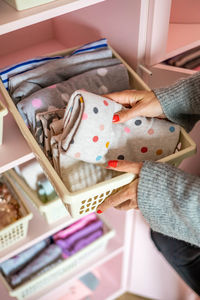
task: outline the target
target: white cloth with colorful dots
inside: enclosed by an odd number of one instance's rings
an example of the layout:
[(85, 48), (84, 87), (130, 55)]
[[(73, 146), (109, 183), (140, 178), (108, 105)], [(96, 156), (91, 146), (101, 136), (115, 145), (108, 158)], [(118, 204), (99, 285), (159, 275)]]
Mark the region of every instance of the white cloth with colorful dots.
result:
[(63, 120), (63, 128), (61, 133), (57, 136), (52, 138), (55, 147), (55, 140), (57, 141), (55, 162), (59, 165), (58, 170), (64, 167), (65, 161), (65, 157), (69, 157), (90, 163), (99, 164), (103, 164), (112, 159), (122, 159), (134, 161), (155, 160), (162, 158), (174, 153), (179, 140), (180, 130), (180, 126), (174, 124), (168, 121), (155, 118), (150, 118), (140, 117), (134, 118), (124, 123), (117, 124), (112, 122), (113, 114), (123, 109), (122, 105), (104, 97), (82, 90), (78, 90), (72, 94), (66, 108)]

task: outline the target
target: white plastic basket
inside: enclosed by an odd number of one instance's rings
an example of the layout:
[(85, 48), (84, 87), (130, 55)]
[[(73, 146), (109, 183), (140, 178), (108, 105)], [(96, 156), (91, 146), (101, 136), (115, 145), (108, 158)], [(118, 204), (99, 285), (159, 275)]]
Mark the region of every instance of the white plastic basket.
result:
[(103, 236), (99, 238), (95, 241), (86, 247), (70, 257), (55, 265), (51, 268), (45, 272), (43, 272), (20, 286), (14, 289), (10, 287), (3, 275), (0, 275), (3, 282), (7, 288), (9, 292), (10, 296), (15, 297), (20, 300), (27, 298), (48, 286), (57, 281), (67, 275), (66, 281), (68, 277), (69, 279), (71, 273), (76, 271), (77, 268), (79, 268), (87, 263), (101, 252), (104, 251), (107, 246), (108, 241), (115, 235), (115, 231), (107, 224), (103, 220), (104, 224), (104, 232)]
[(37, 6), (45, 4), (56, 0), (3, 0), (6, 2), (16, 9), (17, 10), (23, 10)]
[(27, 195), (35, 206), (45, 218), (49, 225), (59, 220), (67, 215), (68, 213), (65, 206), (59, 197), (56, 198), (52, 200), (48, 203), (42, 203), (40, 199), (38, 197), (37, 192), (29, 187), (22, 177), (18, 175), (15, 171), (11, 170), (10, 169), (10, 174), (12, 177)]
[(8, 112), (7, 108), (0, 102), (0, 145), (2, 144), (3, 138), (3, 118)]
[(28, 209), (26, 205), (22, 195), (18, 189), (16, 187), (11, 179), (10, 180), (9, 172), (7, 172), (4, 176), (4, 177), (9, 184), (13, 191), (14, 195), (16, 195), (20, 205), (20, 210), (23, 216), (20, 219), (0, 230), (0, 251), (14, 244), (22, 239), (26, 237), (28, 229), (28, 224), (30, 219), (32, 219), (32, 214)]
[[(41, 149), (25, 124), (22, 118), (9, 95), (2, 82), (0, 80), (0, 90), (10, 110), (27, 142), (34, 153), (38, 161), (44, 170), (46, 175), (54, 187), (61, 200), (62, 200), (68, 211), (73, 218), (77, 218), (83, 216), (96, 210), (97, 206), (107, 198), (111, 194), (117, 191), (121, 187), (131, 182), (135, 178), (133, 174), (127, 173), (123, 174), (89, 187), (76, 192), (70, 192), (65, 185)], [(192, 155), (196, 152), (196, 145), (183, 128), (181, 128), (179, 148), (178, 147), (177, 152), (158, 161), (167, 162), (177, 166), (180, 164), (183, 159)], [(150, 90), (150, 89), (130, 66), (110, 47), (113, 53), (113, 57), (117, 57), (127, 68), (129, 75), (130, 86), (135, 89), (142, 90)], [(72, 52), (74, 49), (64, 51), (55, 53), (51, 56), (60, 55), (66, 55)]]

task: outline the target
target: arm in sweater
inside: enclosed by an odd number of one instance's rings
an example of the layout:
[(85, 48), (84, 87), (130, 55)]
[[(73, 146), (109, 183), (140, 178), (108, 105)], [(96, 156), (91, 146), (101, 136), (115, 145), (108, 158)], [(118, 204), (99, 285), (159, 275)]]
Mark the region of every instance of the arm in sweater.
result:
[[(178, 239), (183, 240), (192, 244), (200, 246), (200, 178), (188, 174), (178, 169), (167, 164), (152, 162), (145, 162), (141, 170), (138, 188), (138, 205), (143, 215), (150, 225), (153, 230)], [(200, 118), (200, 72), (192, 76), (178, 82), (170, 87), (159, 89), (154, 91), (161, 104), (164, 112), (168, 119), (183, 126), (189, 131)]]
[(190, 131), (194, 125), (200, 118), (200, 72), (197, 73), (187, 78), (185, 78), (168, 87), (153, 90), (158, 99), (167, 118), (173, 122), (178, 124), (183, 127), (188, 131)]

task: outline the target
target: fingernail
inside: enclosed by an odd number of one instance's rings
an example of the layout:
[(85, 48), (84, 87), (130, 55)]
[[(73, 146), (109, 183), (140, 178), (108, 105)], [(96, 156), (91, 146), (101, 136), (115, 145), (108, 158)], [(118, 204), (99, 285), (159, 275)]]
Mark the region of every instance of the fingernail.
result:
[(112, 160), (108, 161), (108, 166), (114, 168), (116, 168), (118, 163), (118, 161), (116, 160)]
[(116, 114), (114, 115), (113, 116), (112, 122), (118, 122), (120, 120), (119, 115)]
[(103, 212), (101, 210), (97, 210), (97, 213), (100, 214)]

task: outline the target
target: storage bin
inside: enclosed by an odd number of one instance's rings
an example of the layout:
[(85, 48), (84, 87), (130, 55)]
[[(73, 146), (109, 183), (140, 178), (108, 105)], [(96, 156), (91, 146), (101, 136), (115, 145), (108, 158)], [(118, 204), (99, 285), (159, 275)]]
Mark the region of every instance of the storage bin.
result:
[(20, 286), (14, 289), (13, 290), (5, 279), (3, 275), (0, 275), (3, 282), (7, 288), (9, 292), (10, 296), (17, 297), (18, 300), (24, 299), (29, 297), (35, 293), (57, 281), (66, 275), (69, 279), (71, 273), (76, 271), (76, 269), (80, 268), (80, 265), (84, 265), (101, 252), (104, 251), (107, 246), (108, 241), (115, 235), (115, 231), (104, 221), (104, 234), (99, 238), (89, 245), (75, 254), (59, 263), (54, 265), (53, 267), (46, 271), (41, 271), (41, 273), (37, 275), (33, 279), (26, 282)]
[(22, 195), (15, 185), (13, 181), (11, 179), (9, 175), (9, 170), (7, 173), (3, 175), (5, 182), (8, 182), (10, 189), (11, 187), (11, 192), (17, 199), (20, 205), (20, 210), (22, 214), (22, 217), (13, 223), (0, 230), (0, 251), (14, 244), (22, 239), (26, 237), (28, 229), (29, 220), (32, 218), (32, 214), (27, 207), (24, 200)]
[[(116, 192), (121, 187), (131, 182), (136, 177), (130, 173), (121, 174), (118, 176), (92, 186), (73, 193), (68, 190), (39, 146), (27, 127), (4, 86), (2, 82), (0, 82), (0, 90), (7, 104), (9, 109), (13, 115), (21, 131), (35, 155), (36, 158), (43, 168), (48, 178), (54, 187), (58, 195), (63, 202), (72, 217), (77, 218), (96, 210), (97, 206), (107, 198), (112, 193)], [(167, 162), (177, 166), (180, 164), (183, 159), (194, 154), (196, 150), (196, 145), (183, 128), (181, 128), (180, 138), (180, 142), (175, 153), (159, 160), (161, 162)], [(150, 90), (148, 86), (143, 81), (131, 68), (116, 52), (115, 50), (110, 47), (113, 53), (113, 56), (119, 58), (126, 67), (129, 73), (130, 85), (132, 88), (140, 90)], [(69, 54), (73, 49), (70, 50), (52, 54), (52, 56), (60, 54), (65, 55)]]
[(65, 206), (61, 200), (59, 197), (58, 199), (58, 197), (51, 201), (46, 203), (42, 203), (40, 199), (38, 197), (37, 192), (29, 187), (23, 179), (23, 178), (18, 175), (15, 171), (11, 170), (10, 169), (10, 173), (12, 177), (19, 185), (22, 189), (28, 196), (34, 205), (40, 212), (45, 218), (49, 225), (59, 220), (67, 215), (68, 213)]
[(2, 144), (3, 138), (3, 117), (8, 113), (7, 109), (2, 103), (1, 101), (0, 104), (0, 145)]
[(3, 0), (6, 2), (16, 9), (17, 10), (23, 10), (37, 6), (48, 3), (56, 0)]

